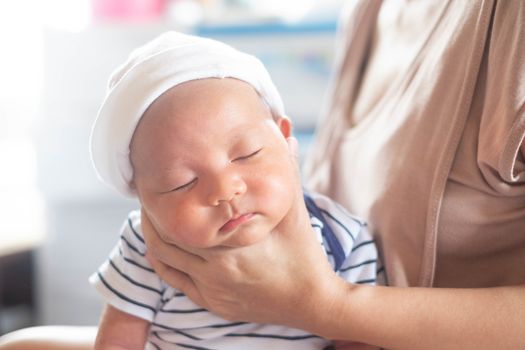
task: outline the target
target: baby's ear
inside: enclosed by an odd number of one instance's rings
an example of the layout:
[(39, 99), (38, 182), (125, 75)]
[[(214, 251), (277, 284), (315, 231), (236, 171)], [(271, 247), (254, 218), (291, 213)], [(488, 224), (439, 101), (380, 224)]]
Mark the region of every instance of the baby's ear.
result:
[(289, 138), (292, 134), (292, 124), (289, 118), (285, 117), (278, 116), (276, 119), (276, 122), (281, 132), (285, 138)]

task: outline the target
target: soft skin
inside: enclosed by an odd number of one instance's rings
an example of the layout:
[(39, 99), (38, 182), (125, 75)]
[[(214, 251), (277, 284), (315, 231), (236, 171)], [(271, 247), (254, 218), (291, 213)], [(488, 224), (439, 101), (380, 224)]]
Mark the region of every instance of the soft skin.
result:
[[(142, 217), (146, 220), (144, 229), (158, 231), (165, 241), (184, 248), (219, 251), (254, 246), (265, 240), (282, 225), (300, 227), (302, 232), (312, 232), (304, 204), (296, 159), (296, 146), (290, 137), (291, 127), (288, 119), (274, 116), (251, 86), (236, 79), (204, 79), (189, 82), (173, 87), (157, 99), (144, 114), (135, 132), (130, 146), (134, 175), (132, 185), (136, 190), (142, 205)], [(107, 305), (100, 325), (95, 349), (143, 349), (148, 335), (149, 322)], [(371, 349), (366, 345), (336, 342), (337, 349)], [(313, 233), (305, 235), (315, 240), (320, 252), (321, 248)]]
[[(268, 238), (256, 244), (237, 250), (197, 249), (183, 250), (162, 241), (144, 216), (142, 224), (149, 249), (150, 261), (159, 275), (166, 281), (182, 290), (193, 300), (227, 319), (280, 324), (303, 329), (327, 338), (355, 340), (390, 349), (520, 349), (525, 347), (525, 335), (523, 328), (525, 317), (525, 286), (476, 289), (408, 288), (357, 286), (345, 282), (332, 273), (316, 242), (301, 232), (301, 220), (283, 222)], [(272, 270), (259, 262), (272, 260)]]
[(260, 240), (280, 222), (290, 210), (294, 196), (295, 168), (285, 139), (290, 136), (290, 122), (286, 119), (277, 117), (275, 122), (270, 111), (250, 85), (235, 79), (204, 79), (189, 82), (176, 86), (165, 93), (150, 106), (139, 123), (131, 144), (131, 159), (134, 171), (133, 185), (137, 190), (143, 209), (166, 241), (188, 247), (203, 248), (218, 246), (237, 247), (252, 244)]

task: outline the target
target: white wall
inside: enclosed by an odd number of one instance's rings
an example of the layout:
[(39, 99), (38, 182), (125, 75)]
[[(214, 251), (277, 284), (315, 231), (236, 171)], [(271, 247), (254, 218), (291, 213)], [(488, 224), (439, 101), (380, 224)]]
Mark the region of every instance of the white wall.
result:
[(43, 324), (96, 324), (100, 313), (102, 303), (87, 281), (89, 276), (107, 256), (117, 239), (119, 229), (129, 210), (137, 207), (136, 202), (121, 197), (98, 181), (90, 161), (88, 143), (91, 126), (104, 95), (107, 81), (112, 70), (126, 58), (131, 49), (153, 38), (163, 28), (159, 25), (138, 26), (100, 25), (78, 33), (47, 29), (44, 36), (44, 84), (41, 113), (34, 128), (35, 146), (37, 151), (38, 183), (46, 203), (46, 238), (37, 255), (37, 300), (39, 312), (39, 322)]

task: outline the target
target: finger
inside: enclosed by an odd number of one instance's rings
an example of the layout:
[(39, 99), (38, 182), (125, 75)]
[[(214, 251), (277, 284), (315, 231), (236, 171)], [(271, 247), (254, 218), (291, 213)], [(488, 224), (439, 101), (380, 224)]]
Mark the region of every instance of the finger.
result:
[(161, 239), (156, 230), (147, 216), (146, 212), (143, 208), (141, 211), (141, 225), (148, 253), (151, 256), (174, 269), (190, 274), (204, 261), (202, 258), (186, 251), (173, 244), (169, 244)]
[(146, 254), (146, 258), (160, 278), (170, 285), (172, 287), (181, 291), (191, 299), (196, 304), (205, 308), (209, 307), (201, 295), (192, 279), (185, 273), (177, 270), (166, 265), (149, 254)]

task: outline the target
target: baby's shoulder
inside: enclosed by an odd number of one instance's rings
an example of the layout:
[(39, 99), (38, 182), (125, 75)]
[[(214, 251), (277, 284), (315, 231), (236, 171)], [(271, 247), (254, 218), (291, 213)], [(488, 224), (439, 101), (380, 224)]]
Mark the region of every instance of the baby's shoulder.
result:
[(120, 238), (129, 246), (133, 249), (142, 254), (145, 254), (146, 248), (144, 239), (141, 227), (141, 210), (133, 210), (128, 213), (121, 226), (120, 233)]
[(340, 218), (342, 225), (346, 222), (355, 226), (356, 225), (361, 227), (366, 225), (366, 221), (362, 218), (349, 212), (347, 209), (337, 202), (326, 196), (315, 192), (304, 191), (304, 197), (307, 209), (311, 216), (320, 216), (325, 218), (328, 217), (333, 219)]

